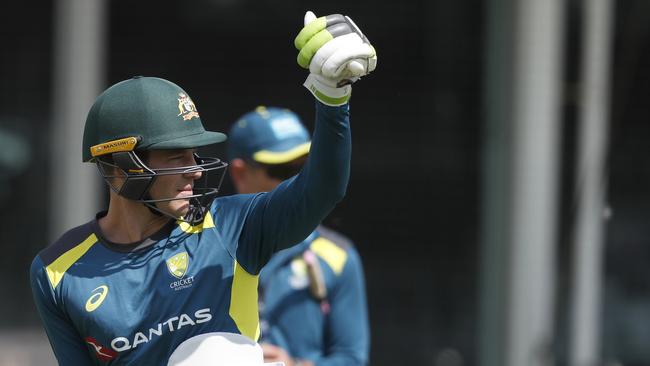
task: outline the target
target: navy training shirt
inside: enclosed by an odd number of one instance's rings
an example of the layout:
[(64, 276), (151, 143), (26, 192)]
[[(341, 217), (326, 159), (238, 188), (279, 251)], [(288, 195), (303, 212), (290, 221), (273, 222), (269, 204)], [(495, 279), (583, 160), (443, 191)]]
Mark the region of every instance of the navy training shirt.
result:
[[(271, 343), (285, 349), (293, 358), (310, 361), (316, 366), (360, 366), (367, 365), (369, 357), (370, 337), (365, 284), (361, 260), (351, 241), (338, 233), (321, 226), (301, 243), (295, 246), (276, 253), (262, 270), (260, 276), (260, 309), (262, 332), (261, 342)], [(308, 251), (315, 255), (319, 263), (320, 277), (326, 289), (325, 299), (318, 298), (310, 289), (317, 280), (308, 274), (310, 265), (305, 257)]]
[(194, 226), (181, 222), (172, 222), (135, 248), (109, 243), (103, 238), (96, 220), (72, 229), (36, 256), (31, 265), (31, 284), (35, 302), (59, 365), (166, 365), (170, 355), (180, 343), (193, 336), (210, 332), (229, 332), (242, 334), (256, 340), (260, 337), (257, 288), (260, 270), (274, 253), (300, 242), (309, 235), (344, 195), (349, 175), (350, 138), (348, 105), (332, 107), (316, 102), (316, 124), (308, 161), (300, 173), (268, 193), (222, 197), (215, 200), (202, 224)]

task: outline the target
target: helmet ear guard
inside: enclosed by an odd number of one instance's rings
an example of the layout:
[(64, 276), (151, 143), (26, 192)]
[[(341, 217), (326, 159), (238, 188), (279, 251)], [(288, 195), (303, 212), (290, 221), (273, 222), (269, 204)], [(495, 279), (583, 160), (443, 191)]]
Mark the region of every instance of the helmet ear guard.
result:
[[(113, 154), (113, 159), (116, 166), (126, 173), (125, 180), (118, 193), (120, 195), (128, 199), (135, 200), (140, 200), (144, 198), (149, 188), (155, 179), (155, 172), (146, 167), (135, 153), (129, 152), (117, 152)], [(145, 172), (153, 175), (138, 176), (140, 174), (144, 174)]]
[[(134, 150), (137, 144), (141, 141), (141, 137), (137, 136), (133, 136), (101, 143), (90, 147), (91, 155), (96, 162), (101, 175), (109, 186), (118, 194), (128, 199), (135, 200), (141, 200), (145, 198), (148, 190), (155, 178), (155, 172), (147, 167), (135, 153)], [(108, 178), (120, 178), (125, 180), (119, 190), (112, 185)], [(114, 171), (107, 175), (107, 167), (121, 170), (122, 175), (115, 175)], [(110, 162), (103, 160), (102, 157), (109, 157)]]

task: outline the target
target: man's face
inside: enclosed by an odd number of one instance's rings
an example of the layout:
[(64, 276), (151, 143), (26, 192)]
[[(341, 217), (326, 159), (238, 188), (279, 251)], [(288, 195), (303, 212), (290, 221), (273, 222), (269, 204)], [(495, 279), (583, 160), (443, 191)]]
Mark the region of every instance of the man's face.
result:
[(282, 182), (281, 180), (269, 177), (265, 169), (261, 167), (247, 163), (244, 163), (244, 168), (240, 184), (238, 188), (238, 193), (248, 193), (269, 192)]
[[(189, 206), (189, 199), (181, 199), (193, 195), (194, 181), (202, 177), (202, 173), (198, 171), (189, 173), (165, 175), (157, 176), (153, 184), (149, 189), (149, 193), (152, 199), (179, 198), (179, 199), (169, 201), (157, 202), (156, 205), (159, 209), (176, 217), (184, 216), (188, 212)], [(189, 167), (197, 164), (194, 158), (195, 149), (184, 149), (182, 150), (151, 150), (148, 155), (147, 164), (152, 169)]]
[(230, 173), (238, 193), (247, 193), (268, 192), (272, 190), (283, 181), (297, 174), (305, 163), (307, 159), (307, 154), (292, 161), (282, 164), (272, 165), (249, 162), (239, 158), (233, 159), (230, 163)]

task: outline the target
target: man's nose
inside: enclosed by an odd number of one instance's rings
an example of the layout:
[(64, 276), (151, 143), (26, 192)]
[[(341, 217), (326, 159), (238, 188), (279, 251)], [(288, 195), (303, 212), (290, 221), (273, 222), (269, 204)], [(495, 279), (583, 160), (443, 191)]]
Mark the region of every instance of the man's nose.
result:
[(188, 178), (195, 180), (201, 179), (204, 169), (200, 167), (196, 167), (186, 171), (183, 175)]

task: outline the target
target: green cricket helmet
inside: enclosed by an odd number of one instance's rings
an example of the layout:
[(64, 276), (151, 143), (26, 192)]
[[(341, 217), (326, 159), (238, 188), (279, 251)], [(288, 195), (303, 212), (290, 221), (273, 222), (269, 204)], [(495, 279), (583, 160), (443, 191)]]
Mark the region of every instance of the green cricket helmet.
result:
[[(205, 131), (195, 105), (187, 93), (176, 84), (160, 78), (137, 76), (111, 86), (98, 97), (88, 113), (84, 129), (82, 158), (84, 162), (96, 162), (100, 173), (111, 189), (123, 197), (143, 203), (156, 212), (194, 224), (202, 221), (206, 210), (219, 189), (227, 164), (216, 158), (194, 156), (198, 165), (179, 168), (153, 169), (147, 166), (138, 153), (147, 150), (196, 148), (225, 141), (227, 136), (219, 132)], [(199, 193), (183, 198), (150, 198), (148, 191), (157, 176), (162, 175), (191, 173), (197, 171), (203, 172), (202, 178), (196, 182), (194, 190)], [(184, 217), (178, 218), (158, 209), (154, 203), (158, 202), (190, 198), (190, 209)], [(208, 188), (207, 182), (209, 170), (220, 173), (217, 187)], [(112, 185), (109, 178), (120, 177), (125, 181), (119, 189)]]

